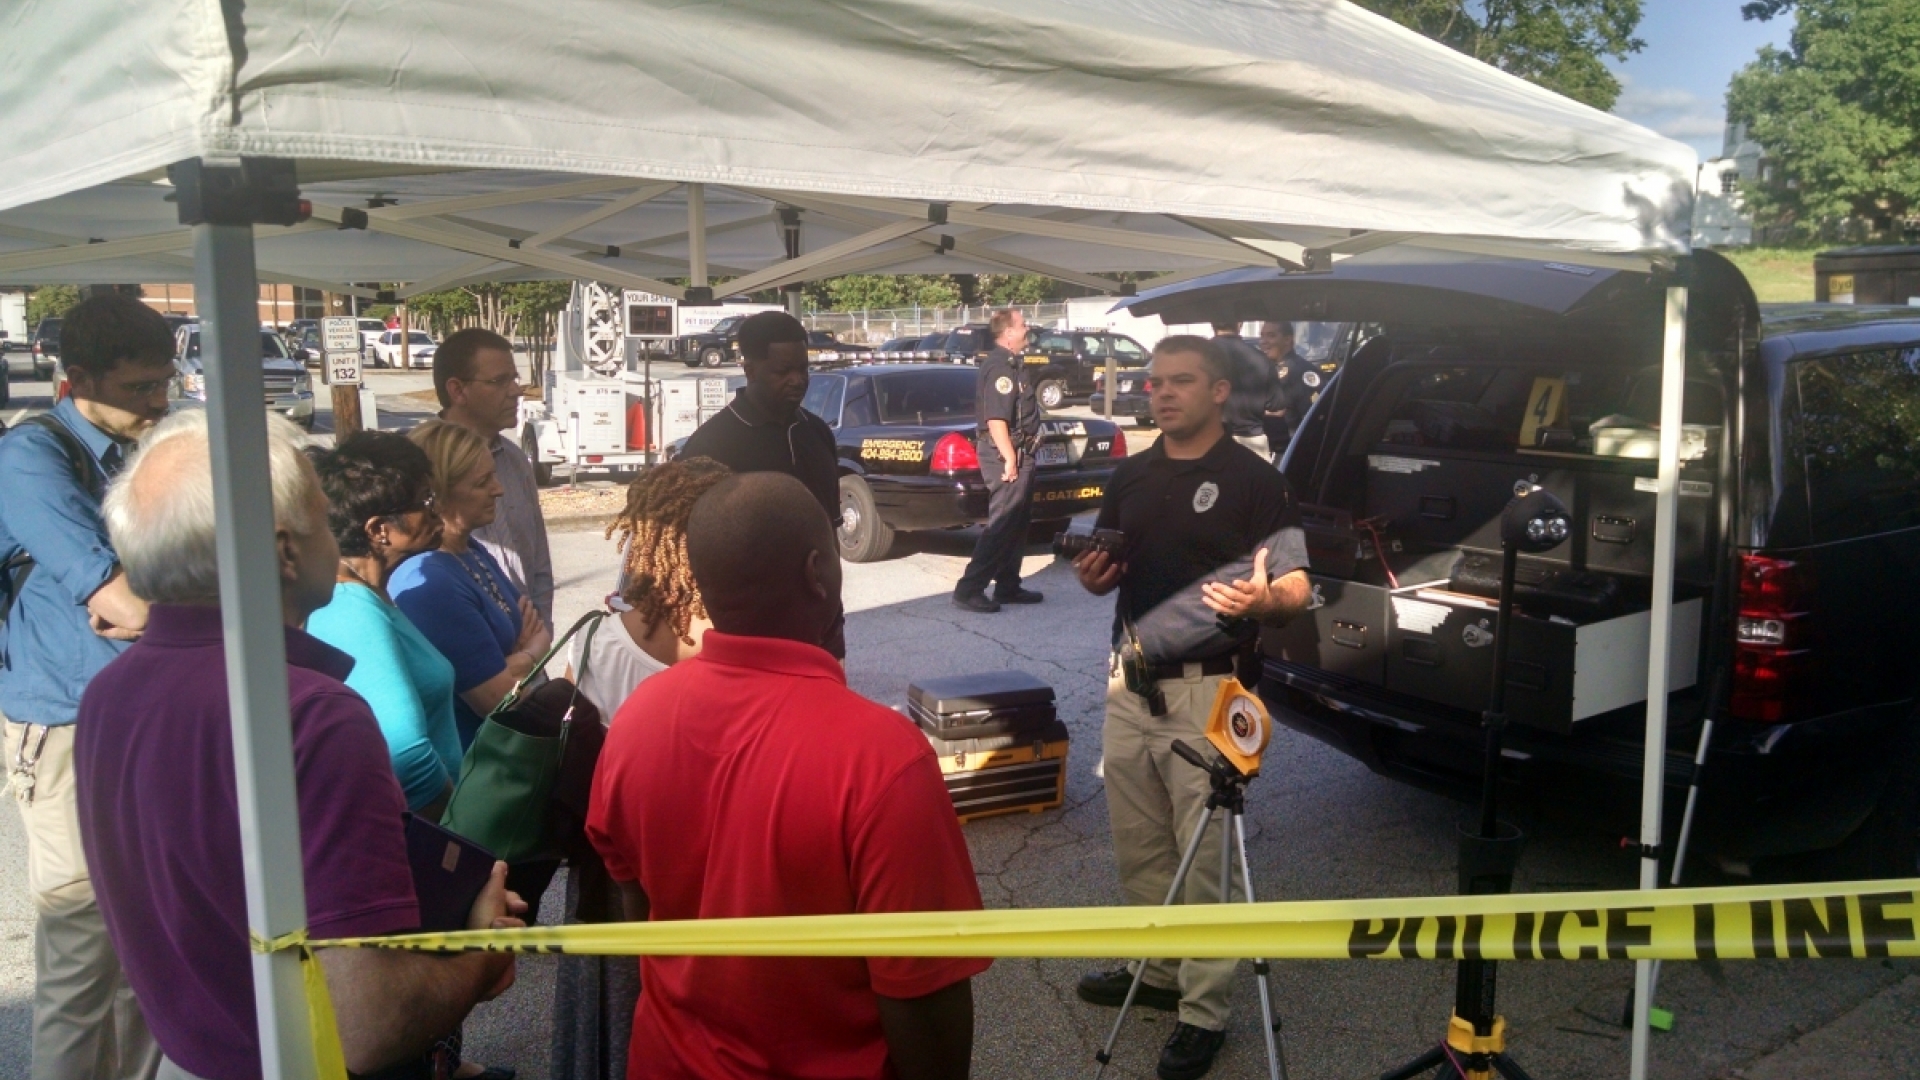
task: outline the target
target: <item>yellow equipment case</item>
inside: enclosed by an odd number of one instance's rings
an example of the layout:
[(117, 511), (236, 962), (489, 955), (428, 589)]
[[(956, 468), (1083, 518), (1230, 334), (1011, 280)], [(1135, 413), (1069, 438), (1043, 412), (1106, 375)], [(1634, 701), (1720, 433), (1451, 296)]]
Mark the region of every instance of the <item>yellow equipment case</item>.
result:
[(961, 740), (944, 740), (928, 735), (938, 759), (950, 797), (961, 821), (1024, 810), (1033, 814), (1060, 806), (1064, 799), (1065, 770), (1070, 738), (1065, 723), (1053, 718), (1018, 736), (1009, 735)]

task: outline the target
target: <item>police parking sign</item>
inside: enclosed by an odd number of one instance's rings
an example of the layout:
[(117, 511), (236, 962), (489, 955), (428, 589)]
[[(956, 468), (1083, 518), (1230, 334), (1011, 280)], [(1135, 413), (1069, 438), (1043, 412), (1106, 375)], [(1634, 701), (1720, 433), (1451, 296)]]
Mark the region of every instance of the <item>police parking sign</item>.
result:
[(361, 363), (362, 341), (359, 331), (357, 318), (350, 317), (326, 317), (322, 319), (323, 377), (326, 384), (340, 386), (356, 386), (362, 383)]

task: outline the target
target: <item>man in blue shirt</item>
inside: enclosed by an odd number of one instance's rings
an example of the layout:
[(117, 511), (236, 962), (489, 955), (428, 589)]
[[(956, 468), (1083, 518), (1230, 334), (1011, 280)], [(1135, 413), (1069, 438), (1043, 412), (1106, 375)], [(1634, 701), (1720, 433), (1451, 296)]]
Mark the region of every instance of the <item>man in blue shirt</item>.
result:
[(24, 423), (0, 440), (0, 553), (8, 569), (0, 583), (0, 701), (9, 784), (25, 823), (28, 853), (27, 882), (37, 910), (31, 1080), (154, 1077), (160, 1057), (108, 939), (80, 842), (72, 755), (73, 726), (82, 692), (92, 677), (142, 632), (147, 605), (131, 592), (100, 513), (105, 485), (135, 441), (167, 413), (167, 383), (174, 373), (172, 336), (160, 315), (135, 297), (111, 294), (89, 298), (68, 313), (61, 330), (61, 357), (71, 392), (46, 415)]

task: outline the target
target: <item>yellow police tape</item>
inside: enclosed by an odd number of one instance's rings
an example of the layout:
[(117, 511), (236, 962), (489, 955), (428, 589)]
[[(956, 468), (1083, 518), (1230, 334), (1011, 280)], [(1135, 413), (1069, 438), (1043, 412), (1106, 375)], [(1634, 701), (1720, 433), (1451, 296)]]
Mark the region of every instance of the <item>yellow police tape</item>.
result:
[[(585, 925), (273, 943), (274, 948), (301, 948), (310, 973), (317, 967), (307, 949), (374, 948), (425, 951), (502, 951), (588, 955), (762, 956), (1267, 958), (1272, 960), (1389, 959), (1582, 960), (1920, 957), (1920, 879), (1825, 884), (1290, 902), (1156, 907), (1082, 908), (814, 916)], [(317, 1042), (336, 1044), (330, 1006), (312, 1001), (315, 985), (324, 998), (324, 982), (312, 973), (307, 980)]]

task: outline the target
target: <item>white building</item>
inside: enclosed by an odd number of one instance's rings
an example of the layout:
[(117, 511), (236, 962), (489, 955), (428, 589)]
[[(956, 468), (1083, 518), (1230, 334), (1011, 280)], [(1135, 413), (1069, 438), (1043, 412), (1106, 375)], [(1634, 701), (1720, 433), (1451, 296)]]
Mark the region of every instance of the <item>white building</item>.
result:
[(1739, 188), (1740, 183), (1764, 179), (1763, 171), (1767, 168), (1762, 147), (1749, 137), (1745, 124), (1728, 124), (1725, 130), (1722, 155), (1703, 162), (1697, 167), (1693, 227), (1693, 240), (1696, 245), (1715, 248), (1745, 246), (1753, 242), (1752, 218), (1745, 209)]

